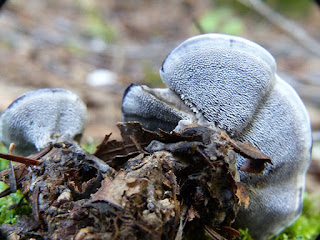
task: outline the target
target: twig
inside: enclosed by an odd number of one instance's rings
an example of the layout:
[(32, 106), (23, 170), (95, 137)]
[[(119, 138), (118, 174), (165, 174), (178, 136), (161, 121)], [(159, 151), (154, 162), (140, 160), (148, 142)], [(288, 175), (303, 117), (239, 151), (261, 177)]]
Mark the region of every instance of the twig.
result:
[(239, 2), (248, 7), (253, 9), (271, 22), (297, 41), (301, 45), (315, 55), (320, 56), (320, 43), (315, 39), (308, 34), (303, 28), (293, 21), (289, 20), (271, 8), (266, 4), (260, 0), (238, 0)]
[(24, 157), (15, 155), (6, 154), (0, 153), (0, 158), (7, 159), (5, 160), (13, 161), (21, 163), (28, 165), (39, 165), (41, 162), (40, 161), (29, 158)]

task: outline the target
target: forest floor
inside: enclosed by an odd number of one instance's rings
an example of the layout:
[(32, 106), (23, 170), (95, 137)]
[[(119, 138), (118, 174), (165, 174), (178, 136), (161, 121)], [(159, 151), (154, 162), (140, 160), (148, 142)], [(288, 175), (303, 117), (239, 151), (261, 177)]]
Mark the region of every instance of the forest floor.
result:
[[(202, 17), (209, 10), (221, 12), (212, 1), (147, 1), (119, 1), (115, 0), (101, 1), (82, 1), (61, 0), (51, 1), (33, 0), (26, 2), (21, 0), (9, 2), (0, 12), (0, 112), (4, 111), (13, 100), (24, 92), (39, 88), (56, 87), (69, 89), (79, 94), (88, 106), (90, 119), (84, 137), (84, 142), (88, 141), (101, 142), (105, 135), (111, 133), (116, 140), (120, 136), (115, 124), (121, 120), (121, 104), (123, 92), (130, 83), (146, 84), (155, 87), (164, 87), (158, 75), (158, 70), (167, 54), (178, 44), (189, 37), (200, 33), (194, 23)], [(279, 74), (293, 85), (304, 101), (310, 114), (313, 130), (320, 131), (320, 58), (297, 43), (287, 34), (256, 13), (248, 11), (240, 17), (242, 29), (238, 31), (240, 35), (256, 42), (268, 49), (277, 61)], [(297, 20), (298, 24), (316, 39), (320, 39), (320, 9), (313, 5), (305, 17)], [(109, 70), (115, 74), (111, 77), (116, 82), (96, 87), (88, 84), (87, 79), (90, 73), (101, 68)], [(313, 152), (313, 170), (318, 168), (315, 174), (309, 174), (307, 189), (312, 192), (316, 190), (320, 180), (320, 148), (318, 139)], [(225, 11), (230, 19), (240, 15), (230, 9)], [(221, 18), (221, 26), (228, 20)], [(218, 26), (213, 31), (221, 31)]]

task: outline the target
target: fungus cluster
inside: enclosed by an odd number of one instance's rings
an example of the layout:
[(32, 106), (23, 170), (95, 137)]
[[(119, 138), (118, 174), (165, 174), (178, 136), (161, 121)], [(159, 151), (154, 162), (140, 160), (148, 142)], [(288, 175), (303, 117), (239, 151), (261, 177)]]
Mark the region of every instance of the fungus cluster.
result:
[[(172, 51), (164, 61), (160, 71), (161, 78), (168, 88), (164, 89), (153, 89), (143, 85), (132, 84), (125, 92), (122, 105), (122, 121), (138, 121), (147, 129), (154, 130), (179, 131), (181, 125), (195, 123), (226, 131), (235, 140), (250, 143), (272, 159), (272, 164), (268, 164), (262, 174), (258, 175), (242, 170), (247, 158), (242, 154), (236, 154), (236, 165), (240, 183), (246, 187), (250, 200), (248, 204), (241, 206), (233, 226), (249, 229), (250, 234), (256, 239), (265, 239), (278, 233), (293, 222), (301, 212), (306, 172), (310, 162), (310, 152), (312, 144), (310, 122), (305, 106), (293, 88), (276, 74), (276, 62), (269, 52), (257, 44), (243, 38), (219, 34), (205, 34), (188, 39)], [(79, 139), (84, 129), (87, 116), (85, 105), (78, 96), (69, 91), (61, 89), (43, 89), (24, 94), (12, 103), (0, 118), (0, 140), (8, 147), (12, 141), (16, 144), (16, 153), (26, 156), (43, 149), (51, 143), (60, 140)]]

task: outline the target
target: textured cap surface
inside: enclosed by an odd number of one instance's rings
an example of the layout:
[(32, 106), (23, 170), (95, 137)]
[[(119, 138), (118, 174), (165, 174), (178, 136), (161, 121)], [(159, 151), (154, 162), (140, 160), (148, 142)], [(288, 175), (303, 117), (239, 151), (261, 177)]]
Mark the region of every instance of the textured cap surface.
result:
[(274, 58), (262, 47), (257, 44), (239, 37), (231, 36), (220, 34), (204, 34), (189, 39), (181, 44), (169, 54), (163, 63), (160, 73), (162, 80), (166, 83), (168, 87), (174, 91), (189, 105), (202, 112), (205, 118), (211, 122), (215, 122), (217, 126), (227, 130), (232, 133), (240, 132), (249, 122), (258, 106), (265, 96), (270, 90), (274, 82), (274, 77), (276, 66)]
[(12, 142), (16, 143), (15, 153), (23, 155), (29, 155), (45, 147), (59, 135), (67, 136), (71, 138), (75, 138), (80, 137), (84, 130), (87, 118), (87, 113), (86, 106), (78, 96), (70, 91), (62, 89), (42, 89), (34, 91), (27, 92), (15, 100), (0, 117), (0, 139), (7, 147)]

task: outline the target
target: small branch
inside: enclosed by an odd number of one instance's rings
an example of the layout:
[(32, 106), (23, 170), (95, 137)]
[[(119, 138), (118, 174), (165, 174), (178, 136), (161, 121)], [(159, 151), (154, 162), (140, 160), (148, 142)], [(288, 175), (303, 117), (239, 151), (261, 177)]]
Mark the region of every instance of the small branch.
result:
[(39, 165), (41, 162), (40, 161), (29, 158), (24, 157), (15, 155), (6, 154), (0, 153), (0, 158), (7, 159), (5, 160), (13, 161), (21, 163), (28, 165)]
[(317, 40), (312, 37), (300, 26), (293, 21), (291, 21), (275, 11), (266, 4), (260, 0), (237, 0), (242, 4), (254, 10), (267, 19), (272, 23), (278, 27), (294, 39), (301, 45), (306, 49), (315, 55), (320, 56), (320, 44)]

